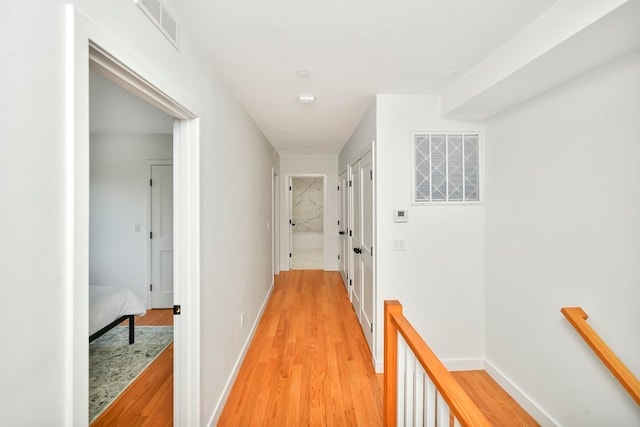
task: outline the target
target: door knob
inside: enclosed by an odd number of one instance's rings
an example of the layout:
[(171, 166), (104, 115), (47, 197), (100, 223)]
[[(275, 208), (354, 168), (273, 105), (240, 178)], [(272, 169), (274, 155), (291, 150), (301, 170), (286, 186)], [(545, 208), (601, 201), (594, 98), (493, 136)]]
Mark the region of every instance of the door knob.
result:
[(361, 249), (359, 248), (353, 248), (354, 253), (359, 254), (361, 253)]
[(295, 226), (296, 224), (295, 223), (291, 223), (291, 226)]
[(339, 231), (339, 235), (343, 235), (346, 233), (343, 231)]

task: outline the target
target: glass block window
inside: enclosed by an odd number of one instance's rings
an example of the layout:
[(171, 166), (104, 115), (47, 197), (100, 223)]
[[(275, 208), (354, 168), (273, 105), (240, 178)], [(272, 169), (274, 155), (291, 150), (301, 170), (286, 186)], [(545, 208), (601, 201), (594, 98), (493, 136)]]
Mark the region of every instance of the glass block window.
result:
[(441, 202), (480, 202), (479, 180), (480, 133), (419, 133), (414, 135), (414, 202), (418, 203)]

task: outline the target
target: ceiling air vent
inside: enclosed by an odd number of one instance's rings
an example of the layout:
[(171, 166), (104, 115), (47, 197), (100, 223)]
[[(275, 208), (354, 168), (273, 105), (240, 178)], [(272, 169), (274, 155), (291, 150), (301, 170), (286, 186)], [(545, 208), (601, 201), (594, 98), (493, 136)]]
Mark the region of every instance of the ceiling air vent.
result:
[(140, 8), (151, 20), (174, 46), (177, 50), (179, 47), (179, 37), (178, 24), (172, 15), (159, 0), (134, 0)]

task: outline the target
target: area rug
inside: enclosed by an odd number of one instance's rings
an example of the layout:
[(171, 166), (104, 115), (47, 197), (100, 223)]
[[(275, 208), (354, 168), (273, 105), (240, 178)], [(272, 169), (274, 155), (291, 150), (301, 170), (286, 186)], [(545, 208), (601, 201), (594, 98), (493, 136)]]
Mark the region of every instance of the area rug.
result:
[(130, 345), (128, 341), (128, 327), (116, 327), (99, 338), (89, 344), (89, 417), (90, 423), (111, 404), (119, 394), (131, 384), (135, 379), (173, 340), (173, 326), (136, 326), (135, 333), (135, 343)]

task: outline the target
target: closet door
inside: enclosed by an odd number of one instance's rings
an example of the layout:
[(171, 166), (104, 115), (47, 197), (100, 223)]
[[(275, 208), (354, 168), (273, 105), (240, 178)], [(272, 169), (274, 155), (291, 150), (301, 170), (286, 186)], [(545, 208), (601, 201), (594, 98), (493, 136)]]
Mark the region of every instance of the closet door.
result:
[(361, 252), (358, 257), (360, 264), (362, 296), (361, 298), (362, 306), (361, 325), (370, 348), (373, 349), (373, 330), (375, 298), (374, 292), (373, 267), (373, 238), (374, 232), (373, 209), (373, 175), (372, 154), (370, 150), (360, 161), (361, 207), (361, 217), (362, 237), (360, 246)]
[(347, 172), (346, 170), (339, 176), (338, 185), (338, 197), (339, 203), (338, 222), (339, 244), (340, 257), (339, 264), (339, 270), (348, 293), (349, 288), (348, 283), (348, 261), (349, 257), (348, 236), (348, 185)]
[(360, 162), (358, 161), (352, 168), (351, 196), (352, 200), (352, 218), (350, 234), (351, 238), (352, 258), (353, 271), (350, 277), (352, 288), (351, 302), (359, 322), (362, 318), (362, 277), (361, 273), (362, 269), (361, 257), (362, 235), (362, 214), (361, 209), (362, 205), (361, 194), (361, 177)]

